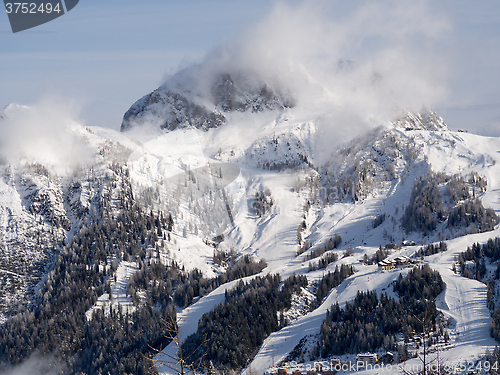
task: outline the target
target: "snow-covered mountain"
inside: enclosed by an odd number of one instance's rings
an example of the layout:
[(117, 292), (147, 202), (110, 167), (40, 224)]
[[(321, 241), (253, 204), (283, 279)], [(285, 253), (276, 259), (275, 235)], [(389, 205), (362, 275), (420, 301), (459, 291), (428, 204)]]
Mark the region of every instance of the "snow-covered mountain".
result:
[(207, 77), (202, 74), (203, 67), (195, 66), (184, 70), (178, 73), (159, 88), (140, 99), (125, 113), (121, 127), (122, 132), (137, 124), (153, 124), (167, 130), (189, 127), (205, 130), (217, 127), (227, 122), (227, 113), (236, 111), (243, 112), (247, 111), (256, 112), (275, 109), (289, 108), (294, 106), (293, 99), (278, 89), (274, 89), (264, 82), (247, 73), (241, 72), (230, 73), (224, 72)]
[[(354, 117), (331, 115), (341, 113), (325, 89), (319, 105), (304, 105), (290, 90), (243, 72), (218, 73), (207, 78), (199, 66), (180, 73), (138, 101), (124, 115), (121, 132), (71, 123), (63, 125), (70, 138), (61, 139), (61, 149), (68, 139), (85, 149), (84, 156), (61, 167), (56, 159), (37, 160), (37, 153), (3, 153), (0, 167), (0, 314), (6, 329), (0, 347), (8, 349), (23, 326), (58, 322), (58, 314), (79, 305), (74, 319), (87, 327), (86, 336), (76, 327), (56, 351), (74, 369), (106, 368), (109, 358), (93, 354), (85, 343), (106, 317), (117, 320), (132, 341), (131, 320), (168, 312), (175, 302), (182, 341), (197, 330), (199, 319), (225, 300), (243, 276), (248, 281), (276, 273), (284, 280), (295, 274), (306, 276), (308, 285), (294, 292), (291, 305), (281, 312), (280, 325), (255, 348), (245, 370), (261, 373), (286, 359), (298, 344), (308, 345), (301, 360), (310, 361), (327, 311), (336, 302), (342, 308), (361, 291), (392, 292), (392, 283), (409, 273), (409, 266), (382, 271), (375, 260), (380, 249), (390, 260), (403, 255), (439, 271), (446, 286), (436, 299), (436, 306), (449, 323), (450, 344), (442, 347), (441, 357), (450, 361), (479, 359), (496, 344), (489, 336), (490, 313), (487, 304), (487, 285), (452, 272), (460, 254), (476, 242), (484, 243), (500, 234), (496, 214), (500, 213), (498, 190), (499, 139), (450, 131), (440, 116), (431, 110), (395, 112), (391, 122), (371, 116), (360, 125)], [(354, 266), (354, 273), (315, 301), (318, 286), (325, 274), (343, 266)], [(0, 349), (0, 364), (20, 362), (39, 346), (45, 354), (51, 350), (34, 339), (22, 354)], [(236, 275), (236, 259), (266, 260), (266, 266)], [(430, 255), (417, 255), (420, 246), (447, 240), (448, 251)], [(171, 344), (157, 357), (159, 373), (172, 373), (172, 369), (160, 363), (167, 355), (176, 356), (176, 350)], [(15, 118), (16, 113), (0, 115), (0, 129), (6, 133)], [(489, 273), (482, 281), (492, 280), (498, 260), (487, 259)], [(342, 360), (354, 359), (356, 353), (349, 353)], [(143, 348), (134, 340), (134, 351)], [(75, 287), (85, 279), (86, 288)], [(163, 343), (159, 337), (151, 345)]]

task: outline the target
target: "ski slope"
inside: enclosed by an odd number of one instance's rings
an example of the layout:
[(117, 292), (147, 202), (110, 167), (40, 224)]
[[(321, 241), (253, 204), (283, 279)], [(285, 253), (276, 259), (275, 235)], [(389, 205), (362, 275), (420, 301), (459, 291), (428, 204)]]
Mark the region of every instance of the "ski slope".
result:
[(249, 370), (254, 371), (260, 374), (270, 367), (282, 361), (288, 355), (304, 336), (319, 334), (321, 325), (326, 316), (327, 310), (334, 304), (338, 302), (341, 308), (348, 301), (354, 299), (358, 291), (376, 290), (378, 292), (389, 291), (388, 284), (397, 278), (399, 272), (379, 272), (376, 265), (371, 266), (357, 266), (360, 270), (356, 273), (342, 282), (337, 288), (334, 288), (319, 307), (310, 313), (281, 330), (270, 335), (265, 341), (256, 356), (250, 364), (243, 374), (249, 373)]
[(453, 363), (463, 360), (477, 359), (484, 354), (488, 347), (491, 351), (498, 343), (490, 336), (489, 325), (491, 321), (491, 316), (486, 304), (487, 286), (480, 282), (462, 277), (454, 273), (451, 269), (454, 259), (469, 246), (476, 242), (485, 243), (489, 238), (500, 236), (500, 228), (497, 227), (494, 231), (486, 233), (472, 235), (448, 241), (448, 252), (434, 255), (426, 259), (434, 269), (439, 271), (446, 285), (446, 290), (436, 299), (436, 305), (444, 315), (452, 318), (455, 323), (454, 329), (458, 336), (453, 348), (443, 354), (443, 358)]
[[(319, 203), (306, 212), (303, 207), (310, 196), (308, 190), (294, 191), (295, 179), (308, 177), (308, 170), (272, 171), (255, 168), (270, 155), (257, 151), (266, 146), (256, 140), (272, 138), (277, 134), (293, 133), (301, 145), (308, 145), (308, 155), (317, 154), (314, 124), (298, 123), (299, 116), (289, 113), (279, 115), (274, 112), (251, 117), (235, 114), (235, 119), (226, 126), (203, 133), (189, 130), (162, 134), (152, 130), (140, 136), (129, 134), (110, 135), (108, 130), (94, 128), (89, 136), (90, 142), (99, 143), (104, 138), (111, 138), (129, 151), (128, 159), (132, 178), (137, 186), (161, 184), (165, 179), (183, 172), (179, 160), (193, 168), (206, 165), (207, 160), (230, 162), (238, 165), (240, 172), (236, 179), (224, 189), (233, 197), (234, 224), (225, 227), (225, 240), (222, 245), (267, 261), (268, 266), (263, 273), (280, 273), (283, 279), (293, 274), (306, 274), (310, 283), (319, 280), (325, 271), (308, 272), (308, 262), (303, 259), (309, 252), (322, 245), (335, 233), (342, 235), (343, 243), (338, 252), (340, 260), (328, 268), (345, 263), (356, 265), (357, 272), (332, 291), (318, 308), (267, 338), (249, 367), (253, 371), (261, 373), (284, 358), (304, 336), (317, 334), (328, 308), (337, 301), (342, 305), (354, 298), (358, 290), (392, 291), (388, 285), (407, 269), (382, 272), (377, 270), (376, 266), (366, 266), (360, 263), (364, 255), (372, 256), (380, 246), (392, 242), (399, 243), (403, 239), (421, 244), (438, 241), (437, 234), (426, 238), (416, 233), (405, 235), (398, 225), (403, 208), (410, 196), (414, 180), (427, 172), (429, 166), (436, 172), (468, 174), (475, 171), (488, 179), (487, 191), (479, 196), (485, 207), (490, 207), (500, 214), (499, 180), (500, 170), (500, 139), (462, 133), (391, 129), (392, 133), (404, 142), (414, 142), (420, 149), (419, 157), (407, 168), (407, 174), (403, 177), (401, 164), (397, 179), (381, 183), (366, 199), (353, 203), (341, 203), (324, 206)], [(486, 307), (486, 285), (454, 275), (450, 268), (454, 257), (475, 242), (483, 242), (500, 234), (498, 229), (493, 232), (465, 236), (448, 241), (448, 252), (426, 258), (432, 267), (439, 270), (446, 284), (446, 290), (438, 298), (438, 308), (455, 322), (453, 330), (458, 334), (453, 348), (442, 354), (451, 361), (479, 356), (496, 343), (489, 337), (489, 312)], [(213, 249), (192, 233), (181, 235), (182, 228), (193, 218), (187, 201), (180, 200), (176, 211), (176, 227), (167, 248), (171, 257), (188, 269), (198, 268), (209, 277), (217, 272), (209, 262)], [(236, 281), (222, 286), (179, 313), (182, 339), (196, 331), (198, 319), (224, 300), (224, 292), (234, 286)], [(266, 188), (270, 189), (274, 202), (270, 214), (259, 217), (252, 211), (251, 204), (255, 193)], [(114, 301), (128, 306), (122, 292), (133, 269), (119, 273), (118, 282), (112, 285)], [(298, 257), (297, 229), (304, 219), (308, 226), (304, 232), (312, 248)], [(373, 218), (384, 213), (388, 218), (377, 228), (372, 227)], [(244, 137), (237, 130), (243, 125), (253, 130)], [(106, 306), (110, 301), (103, 295), (95, 308)], [(278, 147), (273, 159), (280, 160), (286, 157)], [(348, 246), (354, 249), (351, 257), (341, 258)], [(174, 349), (167, 346), (163, 356), (174, 355)], [(414, 248), (406, 248), (400, 253), (410, 255)], [(172, 204), (173, 198), (164, 193), (164, 200)], [(172, 373), (164, 366), (159, 368), (160, 373)]]
[[(328, 267), (332, 270), (336, 264), (347, 263), (355, 265), (357, 272), (332, 291), (318, 308), (271, 335), (266, 339), (254, 359), (243, 373), (255, 372), (260, 373), (283, 360), (305, 335), (317, 335), (328, 308), (337, 301), (341, 306), (354, 298), (358, 291), (393, 292), (389, 284), (408, 269), (379, 271), (376, 266), (366, 266), (360, 263), (364, 254), (370, 256), (382, 245), (390, 241), (383, 235), (383, 230), (391, 231), (391, 224), (388, 219), (380, 228), (371, 228), (371, 222), (375, 216), (384, 213), (389, 217), (395, 213), (409, 199), (414, 179), (426, 173), (429, 165), (438, 172), (466, 174), (475, 171), (488, 178), (487, 191), (480, 197), (486, 206), (500, 213), (500, 199), (497, 180), (500, 143), (498, 139), (461, 133), (416, 131), (404, 132), (397, 130), (403, 138), (408, 136), (421, 147), (422, 154), (409, 170), (409, 175), (387, 184), (363, 201), (350, 204), (343, 203), (316, 209), (311, 220), (308, 237), (314, 249), (335, 233), (339, 233), (344, 240), (339, 256), (350, 245), (354, 250), (353, 256), (341, 259)], [(323, 271), (307, 272), (307, 265), (302, 256), (296, 256), (296, 229), (304, 217), (303, 205), (308, 198), (290, 189), (293, 178), (291, 174), (265, 171), (242, 166), (241, 178), (246, 182), (246, 196), (263, 187), (269, 187), (275, 198), (275, 205), (270, 215), (262, 218), (255, 217), (250, 210), (241, 210), (235, 219), (235, 227), (229, 232), (228, 241), (242, 251), (267, 260), (269, 265), (264, 272), (278, 272), (285, 278), (293, 273), (306, 274), (310, 283), (321, 278)], [(439, 270), (447, 287), (437, 299), (437, 307), (454, 322), (452, 329), (456, 337), (452, 348), (442, 353), (444, 360), (456, 362), (478, 358), (489, 348), (493, 349), (495, 342), (489, 335), (490, 314), (486, 306), (486, 286), (474, 280), (465, 279), (450, 271), (454, 257), (476, 242), (484, 243), (490, 238), (500, 235), (500, 228), (492, 232), (464, 236), (448, 241), (448, 251), (425, 259), (434, 269)], [(202, 314), (223, 301), (223, 291), (232, 288), (230, 284), (222, 286), (181, 313), (183, 336), (196, 331), (196, 323)], [(416, 233), (405, 238), (419, 243), (437, 241), (436, 237), (424, 238)], [(415, 248), (407, 247), (393, 256), (401, 254), (411, 255)], [(396, 227), (394, 232), (404, 238), (404, 233)], [(162, 367), (160, 373), (172, 373)], [(402, 240), (396, 236), (395, 242)]]
[[(198, 322), (204, 314), (213, 309), (213, 307), (224, 302), (226, 290), (234, 288), (240, 280), (248, 281), (257, 275), (229, 282), (220, 286), (206, 296), (201, 298), (197, 302), (177, 313), (177, 322), (179, 329), (179, 337), (182, 343), (190, 334), (196, 333), (198, 326)], [(173, 340), (167, 347), (163, 348), (160, 353), (155, 356), (153, 360), (155, 364), (159, 374), (164, 375), (170, 374), (177, 375), (178, 371), (174, 370), (179, 368), (176, 362), (176, 357), (177, 349)]]

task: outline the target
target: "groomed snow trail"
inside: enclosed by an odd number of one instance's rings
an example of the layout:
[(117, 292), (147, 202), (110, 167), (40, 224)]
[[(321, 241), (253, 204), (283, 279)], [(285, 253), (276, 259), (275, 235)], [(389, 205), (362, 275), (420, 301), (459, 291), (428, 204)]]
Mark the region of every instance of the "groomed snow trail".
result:
[[(372, 291), (393, 293), (389, 284), (408, 269), (380, 272), (376, 266), (367, 266), (357, 263), (364, 254), (372, 255), (384, 239), (381, 229), (363, 229), (362, 220), (370, 224), (372, 216), (379, 213), (394, 214), (394, 209), (405, 203), (412, 189), (412, 180), (426, 172), (418, 168), (410, 170), (410, 178), (395, 191), (391, 191), (384, 197), (373, 197), (351, 207), (343, 207), (324, 214), (315, 224), (311, 238), (316, 246), (335, 231), (340, 233), (354, 248), (354, 256), (337, 262), (338, 266), (344, 262), (354, 263), (357, 272), (332, 291), (318, 308), (268, 337), (245, 372), (262, 373), (268, 368), (284, 359), (304, 336), (319, 333), (321, 324), (329, 307), (337, 301), (341, 306), (355, 297), (358, 291)], [(425, 258), (432, 268), (440, 272), (446, 285), (445, 291), (436, 299), (437, 307), (453, 320), (452, 333), (458, 333), (451, 349), (444, 351), (441, 355), (444, 360), (455, 363), (479, 358), (488, 348), (492, 349), (496, 343), (489, 335), (490, 315), (486, 305), (486, 285), (455, 275), (451, 270), (453, 258), (476, 242), (482, 243), (500, 234), (498, 226), (494, 231), (480, 234), (469, 235), (448, 241), (448, 252)], [(301, 221), (303, 199), (285, 189), (277, 200), (274, 216), (258, 221), (251, 217), (241, 215), (235, 220), (237, 227), (232, 238), (234, 242), (243, 252), (266, 258), (270, 267), (264, 272), (279, 272), (285, 277), (293, 273), (306, 274), (310, 280), (315, 278), (314, 272), (307, 274), (307, 263), (300, 257), (294, 257), (296, 244), (288, 238), (295, 235), (297, 226)], [(433, 170), (448, 173), (459, 170), (465, 175), (475, 170), (488, 178), (488, 191), (481, 196), (485, 206), (500, 212), (499, 185), (496, 177), (500, 172), (500, 139), (466, 134), (414, 131), (410, 134), (423, 149)], [(198, 319), (217, 304), (223, 302), (225, 290), (233, 287), (232, 283), (222, 286), (181, 313), (182, 336), (196, 331)], [(279, 175), (265, 171), (255, 171), (245, 167), (242, 171), (248, 182), (257, 176), (262, 186), (267, 186), (276, 191), (285, 186), (290, 186), (290, 176)], [(167, 369), (160, 367), (160, 374), (173, 373)], [(406, 248), (407, 255), (416, 248)], [(167, 353), (173, 354), (172, 349), (167, 348)], [(415, 235), (416, 242), (422, 238)], [(435, 147), (438, 139), (441, 146)]]
[(288, 355), (304, 336), (319, 334), (322, 321), (325, 319), (327, 311), (337, 301), (342, 308), (346, 302), (354, 299), (358, 291), (376, 290), (379, 293), (391, 290), (385, 288), (388, 284), (398, 277), (400, 272), (381, 272), (377, 270), (377, 266), (372, 266), (358, 266), (359, 271), (342, 282), (338, 287), (333, 289), (323, 302), (318, 308), (281, 330), (270, 335), (265, 341), (254, 359), (243, 374), (247, 373), (250, 368), (252, 372), (262, 373), (268, 368), (280, 362)]
[[(225, 292), (235, 287), (240, 280), (246, 281), (250, 280), (256, 276), (256, 275), (245, 278), (232, 281), (222, 285), (190, 306), (186, 308), (181, 312), (177, 314), (177, 321), (179, 329), (179, 336), (182, 342), (190, 335), (196, 332), (198, 327), (198, 322), (204, 314), (212, 310), (215, 306), (224, 302), (225, 298)], [(172, 341), (171, 344), (164, 348), (154, 359), (155, 364), (160, 375), (178, 375), (174, 369), (179, 367), (171, 362), (176, 358), (177, 349)]]

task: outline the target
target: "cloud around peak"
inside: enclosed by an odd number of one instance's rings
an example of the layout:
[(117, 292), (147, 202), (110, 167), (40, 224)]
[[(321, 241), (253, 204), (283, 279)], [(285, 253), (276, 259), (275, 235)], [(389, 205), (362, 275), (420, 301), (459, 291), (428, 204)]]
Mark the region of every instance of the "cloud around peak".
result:
[(62, 172), (78, 164), (84, 163), (91, 155), (89, 148), (75, 130), (80, 126), (74, 119), (74, 106), (62, 99), (53, 97), (44, 99), (34, 106), (25, 106), (14, 104), (8, 105), (2, 113), (0, 120), (0, 158), (5, 162), (16, 162), (20, 160), (40, 163), (51, 168), (56, 172)]
[(383, 1), (374, 3), (367, 1), (344, 2), (336, 1), (321, 1), (281, 2), (276, 3), (272, 11), (256, 24), (209, 53), (203, 63), (196, 69), (198, 76), (195, 80), (202, 88), (211, 86), (207, 80), (221, 72), (234, 73), (246, 72), (269, 84), (287, 88), (302, 104), (309, 104), (321, 98), (340, 108), (352, 106), (358, 112), (362, 106), (367, 117), (379, 116), (385, 117), (396, 108), (419, 110), (423, 105), (431, 106), (440, 101), (446, 94), (446, 83), (449, 67), (448, 61), (434, 46), (433, 41), (443, 37), (451, 30), (451, 22), (426, 1)]

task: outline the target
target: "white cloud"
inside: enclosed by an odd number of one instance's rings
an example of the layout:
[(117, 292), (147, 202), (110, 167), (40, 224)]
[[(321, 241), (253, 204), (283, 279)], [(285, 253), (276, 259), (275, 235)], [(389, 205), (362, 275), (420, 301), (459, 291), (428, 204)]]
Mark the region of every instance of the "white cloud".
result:
[(444, 52), (439, 49), (441, 39), (451, 32), (451, 23), (445, 15), (427, 1), (354, 1), (350, 2), (305, 0), (300, 2), (277, 2), (270, 14), (232, 40), (209, 53), (203, 63), (191, 71), (191, 87), (205, 95), (217, 73), (225, 72), (256, 76), (268, 84), (287, 89), (297, 101), (298, 107), (320, 116), (321, 140), (326, 140), (331, 147), (332, 140), (356, 135), (370, 127), (386, 123), (404, 110), (420, 111), (424, 106), (433, 107), (440, 103), (447, 95), (447, 82), (453, 70)]
[(18, 160), (35, 161), (53, 169), (56, 173), (61, 173), (78, 164), (84, 163), (90, 155), (90, 150), (75, 131), (79, 126), (73, 118), (74, 108), (71, 104), (56, 98), (46, 98), (33, 107), (22, 106), (13, 104), (6, 107), (0, 120), (0, 158), (11, 162)]
[[(345, 2), (317, 1), (303, 1), (299, 3), (278, 2), (270, 14), (241, 35), (210, 53), (198, 71), (198, 88), (208, 87), (205, 77), (213, 77), (215, 72), (249, 72), (257, 75), (266, 82), (289, 88), (302, 104), (310, 104), (326, 94), (329, 104), (342, 108), (352, 106), (357, 113), (361, 110), (366, 118), (387, 117), (387, 112), (393, 113), (395, 108), (421, 109), (422, 105), (433, 105), (446, 95), (445, 76), (450, 67), (438, 51), (432, 49), (432, 41), (450, 30), (450, 22), (424, 1), (380, 1), (375, 3), (366, 1), (356, 1), (354, 6), (346, 6)], [(349, 64), (338, 65), (342, 61), (353, 61)]]

